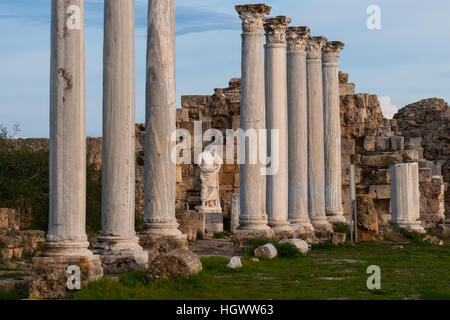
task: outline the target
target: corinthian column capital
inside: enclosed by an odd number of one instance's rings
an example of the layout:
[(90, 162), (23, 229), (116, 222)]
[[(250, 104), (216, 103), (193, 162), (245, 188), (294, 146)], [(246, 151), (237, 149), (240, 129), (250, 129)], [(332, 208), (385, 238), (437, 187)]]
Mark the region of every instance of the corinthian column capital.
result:
[(308, 59), (321, 59), (322, 55), (322, 49), (325, 45), (327, 42), (327, 38), (322, 36), (313, 36), (315, 37), (310, 37), (307, 41), (307, 53)]
[(324, 47), (323, 48), (323, 57), (324, 61), (326, 60), (339, 58), (339, 54), (344, 47), (345, 46), (343, 42), (337, 41), (328, 41)]
[(286, 34), (288, 49), (288, 51), (299, 51), (303, 52), (306, 51), (307, 45), (307, 39), (309, 38), (310, 34), (310, 29), (307, 27), (303, 26), (301, 27), (289, 27), (287, 30)]
[(263, 28), (263, 20), (264, 16), (270, 13), (271, 7), (264, 4), (250, 4), (246, 5), (240, 5), (234, 6), (239, 15), (242, 21), (242, 28), (245, 33), (258, 32)]
[(286, 45), (286, 33), (288, 26), (291, 21), (291, 19), (285, 16), (276, 16), (278, 17), (268, 18), (264, 20), (264, 26), (266, 37), (267, 45), (278, 44)]

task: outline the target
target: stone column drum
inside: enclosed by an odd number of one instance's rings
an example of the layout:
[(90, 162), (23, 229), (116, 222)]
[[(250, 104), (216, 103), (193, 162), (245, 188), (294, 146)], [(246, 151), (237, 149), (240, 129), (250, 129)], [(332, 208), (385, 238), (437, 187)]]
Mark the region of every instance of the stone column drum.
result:
[(135, 232), (135, 110), (134, 15), (134, 0), (104, 0), (104, 53), (103, 108), (102, 205), (102, 232), (94, 251), (100, 255), (105, 269), (114, 267), (114, 262), (120, 259), (120, 264), (124, 265), (124, 259), (128, 259), (127, 269), (144, 268), (148, 262), (148, 254), (138, 245), (139, 240)]
[(340, 116), (339, 71), (339, 52), (343, 49), (344, 45), (342, 42), (335, 41), (327, 43), (323, 49), (323, 59), (322, 63), (323, 79), (324, 128), (325, 154), (325, 210), (329, 222), (335, 224), (346, 224), (346, 220), (343, 214), (342, 199), (341, 166), (341, 141)]
[(398, 164), (390, 168), (391, 176), (391, 197), (392, 221), (397, 223), (401, 227), (413, 231), (421, 233), (426, 233), (425, 229), (421, 226), (420, 215), (420, 201), (419, 182), (418, 163), (405, 163), (403, 164)]
[(308, 39), (307, 54), (307, 79), (308, 101), (308, 189), (309, 199), (308, 203), (310, 220), (315, 229), (329, 229), (332, 227), (327, 220), (325, 209), (325, 179), (324, 156), (324, 133), (323, 110), (322, 63), (322, 49), (328, 39), (320, 36), (318, 37), (312, 37)]
[[(284, 16), (279, 16), (274, 18), (269, 18), (264, 21), (264, 27), (266, 34), (265, 57), (265, 76), (266, 110), (267, 144), (267, 150), (272, 159), (278, 158), (278, 170), (272, 173), (267, 176), (267, 191), (266, 196), (269, 225), (275, 232), (280, 231), (290, 231), (290, 224), (288, 220), (288, 122), (287, 99), (286, 35), (286, 31), (291, 19)], [(278, 139), (273, 140), (272, 131), (278, 131)]]
[(306, 50), (307, 40), (310, 34), (309, 27), (289, 27), (287, 33), (287, 78), (288, 112), (289, 152), (289, 219), (292, 229), (302, 232), (309, 232), (314, 230), (308, 214), (308, 139), (307, 102)]
[[(240, 125), (242, 130), (254, 129), (258, 134), (260, 129), (265, 129), (264, 65), (263, 52), (263, 44), (264, 36), (262, 31), (263, 27), (263, 20), (264, 16), (270, 13), (271, 7), (261, 4), (255, 4), (253, 5), (237, 5), (236, 9), (242, 21), (242, 81), (241, 108)], [(241, 164), (240, 173), (240, 197), (241, 205), (239, 230), (250, 232), (255, 231), (257, 232), (270, 230), (267, 224), (266, 205), (266, 178), (262, 172), (263, 165), (261, 163), (260, 152), (258, 152), (258, 164)], [(248, 162), (248, 156), (245, 161)]]
[(70, 293), (66, 290), (67, 268), (72, 265), (81, 269), (81, 287), (86, 286), (88, 281), (100, 278), (103, 274), (100, 258), (87, 249), (89, 245), (85, 229), (86, 207), (86, 134), (85, 105), (85, 60), (84, 37), (84, 2), (80, 0), (53, 0), (51, 5), (52, 11), (51, 22), (50, 117), (50, 195), (49, 226), (45, 245), (47, 249), (42, 256), (33, 260), (33, 283), (30, 292), (30, 297), (55, 298), (64, 298)]
[(175, 247), (186, 246), (186, 236), (179, 231), (175, 212), (176, 190), (176, 165), (171, 156), (172, 151), (175, 147), (175, 141), (171, 139), (176, 127), (175, 38), (175, 15), (174, 0), (148, 0), (148, 24), (146, 106), (146, 112), (145, 163), (145, 205), (144, 228), (141, 239), (141, 243), (147, 251), (155, 249), (161, 245), (166, 246), (165, 242), (169, 241)]

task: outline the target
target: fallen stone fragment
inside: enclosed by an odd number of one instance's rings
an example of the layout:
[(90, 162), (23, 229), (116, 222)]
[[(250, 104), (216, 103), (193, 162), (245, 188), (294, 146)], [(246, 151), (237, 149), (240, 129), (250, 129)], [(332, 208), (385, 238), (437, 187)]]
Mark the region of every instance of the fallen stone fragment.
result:
[(276, 257), (277, 257), (278, 253), (277, 250), (274, 245), (273, 245), (269, 243), (255, 249), (254, 251), (254, 255), (257, 257), (258, 257), (266, 259), (272, 259)]
[(336, 232), (331, 235), (331, 240), (334, 245), (339, 246), (345, 244), (346, 238), (346, 234), (344, 233), (336, 233)]
[(195, 274), (201, 271), (202, 267), (201, 261), (197, 255), (187, 250), (175, 249), (163, 255), (158, 256), (150, 263), (149, 268), (149, 275), (152, 280), (169, 279), (176, 279), (180, 277), (187, 277), (191, 275)]
[(422, 240), (422, 241), (431, 243), (432, 244), (442, 246), (444, 245), (444, 243), (441, 239), (440, 241), (436, 236), (426, 235)]
[(242, 268), (242, 265), (241, 260), (239, 256), (235, 256), (233, 257), (232, 257), (227, 265), (228, 268), (235, 269)]
[(259, 259), (257, 258), (251, 258), (250, 261), (255, 263), (259, 262)]
[(307, 254), (309, 250), (309, 246), (307, 242), (301, 239), (284, 239), (278, 242), (281, 244), (285, 243), (289, 243), (296, 247), (300, 252), (302, 254)]

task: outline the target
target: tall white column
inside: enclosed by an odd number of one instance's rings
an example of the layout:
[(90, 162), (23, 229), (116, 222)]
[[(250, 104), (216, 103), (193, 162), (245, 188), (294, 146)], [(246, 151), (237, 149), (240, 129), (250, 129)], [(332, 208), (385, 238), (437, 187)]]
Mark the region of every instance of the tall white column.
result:
[(403, 164), (398, 164), (390, 168), (391, 176), (391, 197), (392, 221), (397, 223), (401, 227), (413, 231), (421, 233), (426, 233), (425, 229), (421, 226), (420, 215), (420, 203), (419, 176), (418, 163), (405, 163)]
[(310, 35), (310, 31), (308, 27), (289, 27), (287, 33), (287, 79), (288, 107), (289, 157), (289, 219), (292, 229), (306, 231), (313, 231), (314, 229), (310, 222), (308, 211), (308, 132), (307, 109), (307, 86), (306, 63), (306, 52), (307, 40)]
[[(264, 35), (262, 31), (263, 27), (263, 20), (264, 16), (270, 13), (271, 7), (261, 4), (255, 4), (253, 5), (237, 5), (236, 9), (242, 21), (242, 53), (241, 106), (240, 125), (242, 130), (246, 131), (250, 129), (256, 130), (256, 134), (265, 129), (265, 96), (263, 46)], [(262, 166), (260, 152), (258, 152), (256, 164), (250, 164), (247, 156), (246, 163), (240, 165), (240, 199), (241, 203), (240, 222), (239, 230), (256, 231), (263, 231), (270, 230), (267, 224), (266, 205), (266, 178), (261, 171)], [(258, 149), (262, 147), (258, 136)]]
[(51, 17), (50, 110), (50, 147), (49, 226), (45, 245), (47, 249), (41, 256), (33, 258), (32, 269), (32, 282), (29, 295), (33, 299), (63, 299), (76, 292), (67, 288), (69, 274), (78, 271), (79, 289), (86, 287), (88, 282), (100, 279), (103, 275), (103, 268), (99, 257), (87, 249), (89, 245), (85, 229), (86, 213), (86, 146), (85, 103), (85, 60), (84, 37), (84, 0), (52, 0), (51, 7), (52, 12)]
[[(50, 199), (49, 226), (46, 244), (47, 250), (45, 256), (89, 256), (93, 254), (87, 249), (89, 245), (85, 229), (86, 207), (86, 130), (85, 107), (85, 58), (84, 35), (84, 2), (80, 0), (52, 0), (52, 7), (50, 107)], [(68, 21), (69, 13), (73, 15), (72, 19)]]
[(176, 187), (176, 164), (172, 161), (171, 153), (175, 146), (175, 142), (170, 139), (176, 128), (176, 94), (175, 71), (175, 15), (174, 0), (148, 0), (148, 28), (147, 61), (146, 110), (145, 168), (145, 198), (144, 235), (176, 237), (181, 237), (182, 233), (178, 229), (178, 225), (175, 215)]
[[(266, 34), (265, 57), (265, 80), (266, 114), (267, 140), (267, 149), (272, 159), (278, 157), (278, 169), (271, 173), (267, 177), (267, 191), (266, 196), (269, 225), (274, 231), (281, 231), (290, 230), (290, 224), (288, 220), (288, 125), (287, 92), (286, 31), (291, 19), (284, 16), (277, 17), (264, 20), (264, 27)], [(273, 139), (272, 135), (273, 131), (278, 131), (278, 139)]]
[(101, 255), (103, 264), (112, 263), (117, 259), (130, 258), (139, 265), (146, 265), (148, 256), (138, 244), (139, 240), (135, 232), (135, 109), (134, 16), (134, 0), (104, 0), (104, 38), (103, 119), (102, 206), (102, 233), (95, 248), (95, 252)]
[(339, 54), (345, 45), (342, 42), (334, 41), (327, 43), (323, 49), (323, 59), (322, 63), (323, 77), (324, 128), (325, 154), (325, 209), (329, 222), (335, 224), (345, 224), (346, 220), (343, 214), (342, 199), (341, 166), (341, 140), (340, 117), (339, 71)]
[(325, 190), (324, 145), (323, 97), (322, 76), (322, 47), (326, 44), (327, 38), (318, 36), (320, 37), (312, 37), (308, 39), (307, 54), (307, 77), (308, 99), (308, 184), (309, 199), (308, 203), (310, 220), (315, 229), (322, 228), (331, 228), (327, 219), (325, 211)]

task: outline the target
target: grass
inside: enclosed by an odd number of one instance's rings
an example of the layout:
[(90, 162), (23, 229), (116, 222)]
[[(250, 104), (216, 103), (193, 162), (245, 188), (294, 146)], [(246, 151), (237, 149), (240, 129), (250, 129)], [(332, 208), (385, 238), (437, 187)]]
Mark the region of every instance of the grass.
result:
[[(79, 292), (73, 299), (136, 299), (140, 300), (203, 299), (336, 299), (450, 299), (450, 246), (441, 247), (423, 243), (412, 242), (404, 245), (404, 249), (398, 250), (389, 249), (393, 244), (386, 243), (364, 242), (355, 246), (329, 247), (325, 245), (315, 246), (308, 256), (301, 256), (275, 259), (267, 261), (251, 262), (248, 254), (242, 259), (243, 269), (235, 270), (225, 268), (228, 260), (224, 258), (202, 258), (203, 272), (188, 278), (175, 281), (150, 281), (145, 272), (129, 272), (122, 275), (118, 281), (106, 278), (89, 284), (88, 288)], [(378, 265), (381, 269), (381, 290), (370, 291), (366, 286), (366, 281), (369, 276), (366, 272), (369, 265)]]
[(0, 280), (3, 279), (8, 279), (23, 280), (23, 279), (26, 275), (27, 274), (19, 273), (12, 273), (8, 274), (0, 274)]
[(17, 300), (26, 299), (29, 295), (28, 291), (14, 292), (9, 292), (2, 288), (0, 288), (0, 301), (5, 300)]

